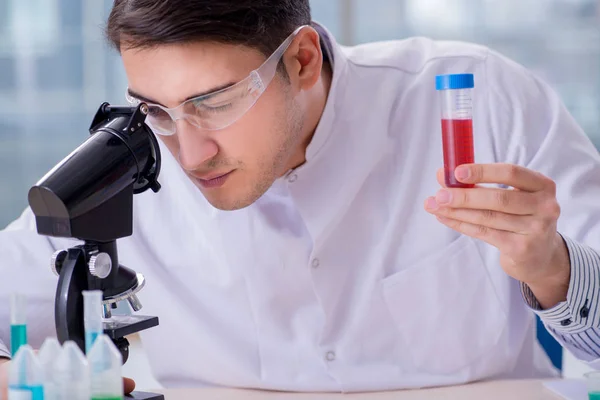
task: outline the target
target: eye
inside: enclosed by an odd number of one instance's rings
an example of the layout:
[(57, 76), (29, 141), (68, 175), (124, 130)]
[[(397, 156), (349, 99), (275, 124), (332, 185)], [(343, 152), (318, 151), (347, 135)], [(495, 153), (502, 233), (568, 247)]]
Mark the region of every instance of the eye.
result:
[(232, 103), (225, 103), (227, 104), (223, 104), (215, 105), (213, 106), (204, 104), (196, 105), (196, 108), (198, 112), (205, 113), (203, 112), (210, 113), (218, 113), (226, 111), (232, 108)]
[(148, 109), (148, 116), (155, 118), (165, 117), (166, 113), (161, 108), (154, 106), (149, 106)]

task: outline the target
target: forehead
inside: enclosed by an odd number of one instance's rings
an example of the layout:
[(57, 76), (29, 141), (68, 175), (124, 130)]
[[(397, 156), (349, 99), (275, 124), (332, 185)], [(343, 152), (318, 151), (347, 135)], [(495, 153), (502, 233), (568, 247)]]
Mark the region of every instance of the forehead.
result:
[(265, 58), (259, 51), (245, 46), (225, 44), (210, 42), (196, 42), (185, 44), (172, 44), (140, 49), (122, 49), (121, 53), (128, 80), (128, 84), (132, 91), (167, 107), (175, 107), (186, 99), (197, 94), (209, 92), (215, 88), (234, 83), (246, 78), (251, 71), (259, 67)]

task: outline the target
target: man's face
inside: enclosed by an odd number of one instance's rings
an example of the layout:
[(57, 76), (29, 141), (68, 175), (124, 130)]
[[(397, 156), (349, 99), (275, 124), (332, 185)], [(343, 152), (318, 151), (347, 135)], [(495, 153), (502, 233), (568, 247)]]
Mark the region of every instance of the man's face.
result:
[[(302, 128), (302, 113), (295, 104), (291, 86), (278, 72), (268, 88), (249, 111), (233, 124), (221, 130), (205, 130), (194, 126), (183, 119), (177, 121), (177, 131), (173, 136), (159, 136), (188, 175), (214, 207), (224, 210), (240, 209), (251, 204), (266, 192), (276, 178), (284, 174), (290, 158), (299, 145)], [(259, 51), (240, 46), (203, 42), (188, 44), (165, 45), (147, 49), (121, 49), (122, 56), (131, 91), (142, 96), (143, 100), (171, 108), (177, 106), (187, 99), (241, 81), (264, 62), (265, 58)]]

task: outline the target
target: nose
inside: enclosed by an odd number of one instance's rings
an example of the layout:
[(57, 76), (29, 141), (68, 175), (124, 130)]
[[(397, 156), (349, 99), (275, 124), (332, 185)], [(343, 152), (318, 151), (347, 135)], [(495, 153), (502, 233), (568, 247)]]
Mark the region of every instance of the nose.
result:
[(209, 160), (216, 156), (219, 151), (218, 144), (203, 131), (203, 130), (192, 125), (184, 119), (177, 121), (177, 136), (179, 144), (179, 161), (183, 169), (189, 171), (193, 171), (198, 169)]

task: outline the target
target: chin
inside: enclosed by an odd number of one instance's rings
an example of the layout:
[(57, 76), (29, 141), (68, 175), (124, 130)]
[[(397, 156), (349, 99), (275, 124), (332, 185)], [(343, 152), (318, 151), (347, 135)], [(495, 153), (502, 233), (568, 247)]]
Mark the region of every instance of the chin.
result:
[(224, 211), (233, 211), (242, 209), (250, 206), (254, 202), (244, 203), (237, 200), (225, 199), (219, 198), (215, 198), (215, 196), (205, 196), (205, 197), (210, 204), (215, 208)]
[[(201, 185), (196, 178), (190, 177), (196, 186), (202, 193), (208, 202), (215, 208), (224, 211), (233, 211), (245, 208), (256, 202), (269, 188), (272, 184), (272, 181), (263, 181), (259, 183), (249, 184), (252, 179), (243, 179), (244, 177), (239, 175), (233, 176), (221, 187), (208, 189)], [(239, 183), (245, 181), (245, 185)]]
[(239, 194), (235, 194), (230, 190), (223, 188), (217, 191), (211, 190), (206, 190), (197, 183), (195, 184), (208, 202), (216, 209), (224, 211), (233, 211), (245, 208), (254, 203), (257, 199), (248, 199), (249, 195)]

